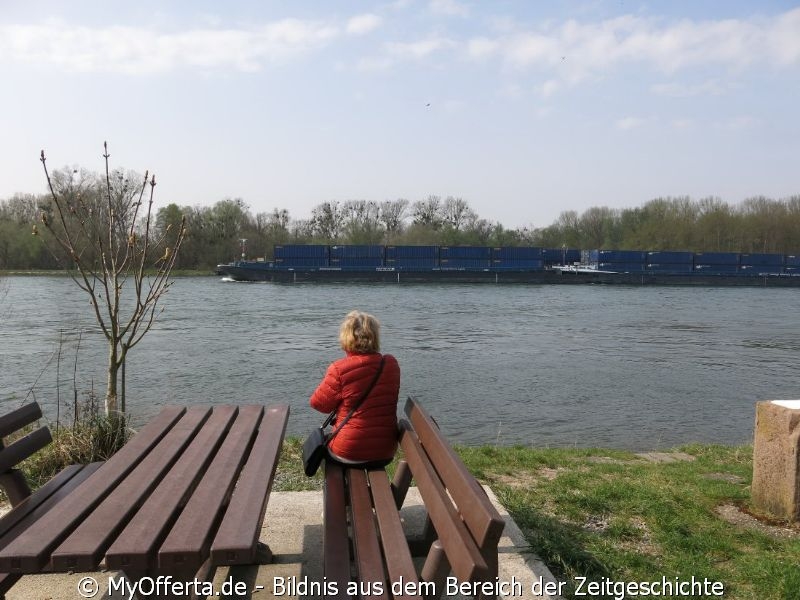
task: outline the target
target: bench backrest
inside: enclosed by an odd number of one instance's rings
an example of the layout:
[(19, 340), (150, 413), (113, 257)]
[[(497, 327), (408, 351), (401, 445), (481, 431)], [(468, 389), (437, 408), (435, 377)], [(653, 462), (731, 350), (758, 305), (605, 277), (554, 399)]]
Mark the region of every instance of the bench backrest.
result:
[(50, 431), (46, 426), (34, 430), (6, 446), (3, 440), (8, 436), (13, 434), (42, 417), (42, 412), (38, 403), (34, 402), (23, 406), (9, 413), (0, 416), (0, 484), (5, 490), (8, 495), (12, 505), (15, 506), (31, 493), (24, 479), (19, 472), (15, 470), (15, 466), (51, 442), (52, 438)]
[(401, 444), (406, 459), (428, 510), (429, 515), (455, 575), (463, 580), (490, 579), (497, 575), (497, 549), (504, 525), (504, 521), (484, 491), (443, 436), (435, 422), (420, 404), (409, 398), (404, 408), (409, 420), (401, 420)]

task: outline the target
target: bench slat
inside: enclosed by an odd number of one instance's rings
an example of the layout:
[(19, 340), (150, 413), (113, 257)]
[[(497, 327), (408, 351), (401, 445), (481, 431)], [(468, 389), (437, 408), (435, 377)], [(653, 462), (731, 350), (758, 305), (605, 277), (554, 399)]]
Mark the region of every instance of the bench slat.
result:
[(284, 405), (267, 408), (261, 422), (261, 426), (246, 464), (242, 470), (224, 517), (211, 546), (211, 559), (213, 565), (252, 564), (256, 563), (256, 548), (278, 462), (289, 414), (289, 407)]
[[(406, 582), (417, 583), (418, 579), (392, 491), (385, 469), (373, 469), (368, 471), (368, 476), (374, 506), (380, 532), (382, 546), (390, 582)], [(422, 598), (420, 594), (402, 594), (393, 596), (397, 599), (418, 600)]]
[(224, 434), (229, 428), (236, 414), (236, 409), (232, 406), (213, 407), (212, 414), (173, 468), (180, 476), (171, 478), (169, 483), (160, 485), (152, 494), (112, 545), (106, 552), (106, 566), (110, 569), (129, 569), (142, 572), (154, 565), (149, 564), (148, 557), (166, 536), (170, 527), (187, 501), (190, 493), (196, 486), (222, 441)]
[(30, 498), (34, 500), (30, 505), (26, 505), (21, 513), (25, 513), (14, 516), (15, 525), (7, 530), (0, 543), (0, 548), (7, 546), (35, 524), (42, 516), (59, 510), (59, 504), (73, 491), (101, 467), (103, 463), (97, 462), (85, 466), (81, 465), (74, 465), (75, 469), (65, 468), (71, 470), (63, 476), (59, 474), (54, 479), (59, 487), (54, 490), (47, 490), (46, 498), (41, 501), (34, 496)]
[(227, 436), (189, 501), (159, 550), (158, 566), (162, 568), (191, 569), (198, 569), (203, 561), (203, 555), (207, 553), (210, 547), (221, 509), (229, 498), (239, 472), (246, 459), (247, 453), (260, 422), (263, 411), (262, 406), (245, 406), (238, 409), (237, 417)]
[[(350, 500), (355, 556), (360, 582), (368, 586), (374, 582), (385, 582), (386, 578), (371, 499), (366, 473), (363, 469), (351, 468), (345, 470)], [(382, 594), (372, 593), (369, 597), (382, 598), (388, 597), (385, 588)]]
[(325, 461), (325, 480), (323, 504), (324, 508), (323, 545), (323, 561), (324, 575), (327, 580), (337, 584), (338, 593), (335, 598), (348, 599), (347, 588), (350, 577), (350, 556), (347, 521), (347, 514), (343, 468), (337, 463)]
[(0, 450), (0, 473), (8, 471), (16, 465), (36, 452), (49, 444), (52, 440), (51, 433), (47, 427), (42, 427), (17, 440), (10, 445)]
[(210, 409), (194, 407), (187, 410), (179, 422), (164, 436), (156, 447), (136, 467), (69, 536), (51, 554), (53, 569), (59, 571), (69, 570), (86, 572), (96, 569), (111, 542), (166, 474), (210, 414)]
[(496, 547), (504, 527), (504, 521), (479, 484), (466, 467), (460, 458), (442, 436), (438, 427), (422, 406), (409, 398), (405, 406), (405, 410), (422, 445), (432, 462), (439, 476), (456, 504), (463, 519), (479, 547), (490, 546)]
[[(32, 495), (19, 504), (0, 519), (0, 548), (4, 547), (16, 536), (7, 534), (48, 500), (52, 495), (65, 485), (83, 469), (85, 465), (71, 465), (66, 467), (42, 486)], [(98, 467), (102, 463), (96, 463)]]
[(4, 438), (9, 435), (19, 430), (42, 417), (42, 413), (41, 408), (38, 403), (34, 402), (16, 409), (9, 413), (0, 416), (0, 438)]
[[(31, 496), (0, 519), (0, 527), (2, 531), (0, 539), (0, 548), (4, 547), (40, 516), (49, 510), (65, 496), (90, 475), (99, 468), (102, 463), (94, 463), (90, 465), (71, 465), (65, 468), (41, 487)], [(0, 599), (18, 581), (22, 578), (22, 573), (0, 573)]]
[(401, 419), (401, 446), (416, 481), (429, 515), (456, 576), (463, 581), (472, 581), (485, 579), (490, 571), (474, 541), (424, 452), (416, 435), (407, 421)]
[(176, 407), (169, 407), (164, 409), (147, 425), (78, 488), (60, 503), (59, 510), (47, 513), (0, 552), (0, 572), (36, 573), (46, 565), (48, 552), (66, 538), (70, 533), (143, 457), (149, 452), (180, 417), (185, 409)]

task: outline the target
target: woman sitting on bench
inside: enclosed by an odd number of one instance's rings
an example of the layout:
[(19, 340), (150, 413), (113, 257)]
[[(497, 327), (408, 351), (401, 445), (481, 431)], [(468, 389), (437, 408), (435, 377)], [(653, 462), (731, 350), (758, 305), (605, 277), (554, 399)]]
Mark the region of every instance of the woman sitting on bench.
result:
[(379, 322), (373, 315), (358, 311), (351, 311), (340, 326), (339, 338), (340, 344), (346, 355), (329, 366), (323, 379), (310, 398), (312, 408), (324, 413), (337, 412), (328, 444), (328, 460), (334, 460), (348, 467), (383, 467), (392, 461), (397, 448), (397, 408), (400, 380), (400, 369), (397, 360), (390, 354), (380, 355)]

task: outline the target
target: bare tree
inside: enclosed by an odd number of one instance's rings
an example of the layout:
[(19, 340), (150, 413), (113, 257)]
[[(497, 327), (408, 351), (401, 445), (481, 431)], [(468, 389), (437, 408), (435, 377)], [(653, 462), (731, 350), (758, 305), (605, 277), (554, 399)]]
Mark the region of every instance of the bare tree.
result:
[(380, 242), (383, 235), (381, 228), (380, 211), (378, 204), (374, 201), (358, 200), (350, 200), (343, 203), (341, 210), (343, 215), (343, 230), (350, 243), (361, 244), (375, 244)]
[(379, 219), (383, 226), (389, 238), (402, 232), (404, 219), (405, 219), (409, 204), (408, 199), (398, 199), (394, 201), (385, 201), (381, 203), (380, 208)]
[(448, 196), (442, 205), (441, 210), (443, 221), (457, 231), (461, 230), (470, 218), (474, 221), (478, 215), (470, 208), (468, 203), (460, 197), (456, 198), (452, 196)]
[(437, 231), (441, 228), (442, 223), (441, 200), (440, 196), (430, 195), (424, 200), (418, 201), (414, 203), (412, 216), (414, 224), (426, 226)]
[[(68, 256), (65, 266), (80, 289), (89, 295), (95, 317), (109, 344), (105, 406), (106, 415), (113, 416), (125, 412), (125, 363), (129, 351), (141, 341), (163, 309), (158, 305), (171, 284), (170, 275), (186, 233), (185, 220), (181, 220), (176, 234), (168, 227), (162, 232), (156, 233), (153, 211), (155, 176), (149, 177), (146, 172), (140, 185), (125, 177), (122, 171), (110, 172), (108, 145), (104, 142), (105, 175), (76, 182), (64, 172), (49, 174), (43, 150), (41, 158), (50, 193), (50, 206), (41, 213), (41, 221), (56, 243)], [(164, 243), (169, 231), (172, 245)], [(149, 190), (148, 198), (143, 207), (144, 196)]]
[(312, 214), (311, 221), (315, 235), (327, 242), (337, 242), (343, 233), (344, 221), (344, 213), (338, 201), (328, 201), (315, 206), (312, 210)]

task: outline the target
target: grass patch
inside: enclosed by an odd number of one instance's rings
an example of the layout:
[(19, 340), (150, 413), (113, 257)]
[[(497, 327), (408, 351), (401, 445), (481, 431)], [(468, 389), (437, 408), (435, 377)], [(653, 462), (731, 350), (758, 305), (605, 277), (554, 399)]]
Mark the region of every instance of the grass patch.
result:
[[(50, 426), (53, 441), (42, 449), (23, 461), (19, 465), (31, 489), (36, 489), (48, 481), (68, 465), (88, 463), (107, 460), (129, 440), (134, 431), (128, 427), (127, 420), (123, 415), (110, 418), (99, 413), (84, 417), (72, 427), (58, 427)], [(35, 423), (4, 440), (8, 446), (16, 438), (24, 436), (41, 426)], [(7, 501), (4, 490), (0, 489), (0, 501)]]
[(649, 581), (697, 578), (723, 582), (727, 599), (800, 599), (800, 528), (795, 535), (782, 536), (723, 519), (717, 511), (720, 506), (731, 505), (749, 509), (749, 489), (752, 471), (752, 448), (691, 445), (655, 460), (631, 453), (605, 450), (504, 448), (487, 447), (458, 449), (468, 466), (481, 479), (489, 484), (522, 530), (533, 551), (541, 557), (559, 580), (566, 581), (574, 598), (574, 577), (583, 576), (595, 581), (607, 577), (615, 581)]

